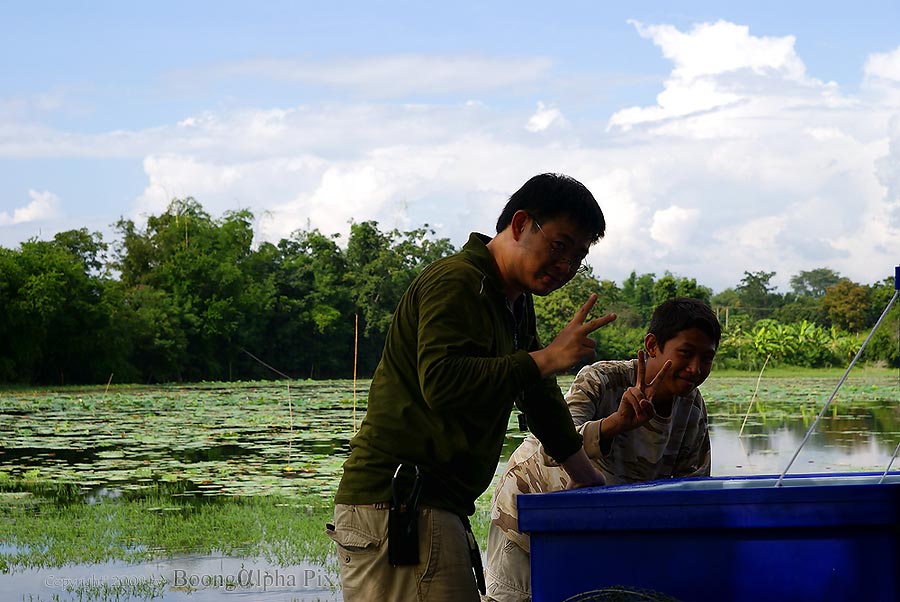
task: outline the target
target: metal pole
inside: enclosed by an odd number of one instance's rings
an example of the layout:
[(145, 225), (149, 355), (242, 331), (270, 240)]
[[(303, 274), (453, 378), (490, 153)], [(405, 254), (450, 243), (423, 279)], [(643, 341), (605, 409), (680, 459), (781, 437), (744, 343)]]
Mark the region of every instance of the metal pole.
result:
[[(776, 487), (780, 486), (784, 477), (798, 456), (802, 448), (811, 436), (822, 417), (852, 369), (881, 323), (900, 294), (900, 289), (898, 289), (892, 298), (853, 359), (826, 403), (807, 432), (805, 437), (775, 484)], [(900, 274), (900, 267), (898, 267), (898, 274)]]

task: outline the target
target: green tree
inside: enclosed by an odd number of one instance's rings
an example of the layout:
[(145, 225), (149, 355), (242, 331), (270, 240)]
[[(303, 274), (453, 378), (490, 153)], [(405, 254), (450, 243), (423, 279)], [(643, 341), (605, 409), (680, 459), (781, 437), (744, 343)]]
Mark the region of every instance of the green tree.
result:
[[(900, 367), (900, 358), (898, 358), (898, 336), (900, 336), (900, 300), (896, 300), (874, 335), (866, 351), (867, 357)], [(895, 293), (895, 283), (893, 278), (887, 278), (870, 287), (869, 293), (870, 303), (866, 321), (867, 328), (872, 328), (884, 312)]]
[(709, 304), (711, 303), (712, 294), (712, 290), (708, 287), (698, 284), (695, 278), (687, 278), (683, 277), (678, 279), (677, 296), (699, 299)]
[(298, 230), (288, 239), (282, 239), (277, 246), (266, 244), (259, 248), (259, 262), (270, 267), (276, 293), (267, 316), (266, 335), (257, 352), (271, 358), (277, 357), (282, 371), (311, 378), (345, 376), (350, 373), (352, 365), (354, 314), (350, 291), (347, 283), (348, 269), (345, 257), (337, 243), (338, 235), (327, 236), (316, 230), (306, 231)]
[(827, 289), (841, 280), (842, 278), (839, 273), (829, 268), (819, 268), (809, 271), (802, 271), (790, 278), (790, 284), (794, 293), (800, 297), (805, 297), (820, 298), (824, 296)]
[(230, 379), (234, 377), (235, 361), (246, 362), (241, 350), (251, 344), (255, 316), (265, 308), (274, 292), (270, 282), (255, 282), (251, 279), (252, 271), (244, 268), (252, 261), (253, 214), (245, 210), (226, 213), (221, 220), (213, 220), (194, 198), (175, 199), (163, 214), (149, 217), (145, 229), (139, 231), (129, 219), (118, 223), (123, 240), (118, 252), (122, 281), (128, 287), (149, 287), (152, 291), (142, 293), (140, 307), (149, 307), (147, 313), (137, 312), (155, 324), (161, 302), (156, 290), (167, 296), (168, 316), (174, 331), (182, 331), (185, 336), (165, 343), (173, 345), (155, 356), (185, 363), (160, 367), (161, 373), (175, 374), (177, 379)]
[[(744, 314), (742, 315), (739, 310), (740, 302), (738, 294), (734, 288), (728, 288), (710, 297), (710, 305), (718, 317), (723, 329), (723, 337), (730, 328), (746, 325), (750, 322), (749, 317)], [(721, 355), (721, 347), (717, 355)]]
[(678, 296), (678, 281), (672, 274), (667, 271), (663, 276), (654, 282), (652, 289), (653, 291), (653, 301), (654, 307), (667, 300), (674, 298)]
[(428, 226), (403, 233), (395, 229), (385, 233), (381, 232), (374, 221), (351, 223), (351, 231), (346, 253), (351, 300), (359, 317), (361, 331), (364, 335), (359, 346), (359, 364), (365, 373), (371, 373), (377, 364), (392, 317), (401, 297), (412, 281), (425, 266), (455, 251), (448, 239), (432, 239), (434, 232)]
[(649, 273), (638, 276), (635, 271), (632, 271), (628, 278), (626, 278), (621, 287), (621, 300), (631, 306), (640, 316), (642, 324), (646, 324), (648, 322), (656, 303), (656, 299), (654, 291), (655, 274)]
[(865, 328), (867, 321), (867, 315), (869, 311), (869, 291), (868, 287), (855, 283), (846, 278), (827, 288), (822, 301), (822, 307), (832, 324), (838, 328), (856, 333)]
[(147, 285), (139, 285), (129, 288), (121, 287), (122, 306), (116, 322), (127, 335), (130, 364), (135, 379), (145, 382), (168, 382), (182, 379), (185, 373), (183, 367), (192, 364), (188, 347), (188, 332), (182, 328), (179, 308), (174, 297), (163, 290)]
[(740, 285), (736, 286), (736, 291), (740, 308), (744, 311), (754, 320), (771, 317), (771, 313), (781, 305), (782, 297), (775, 292), (775, 287), (770, 284), (771, 279), (775, 276), (775, 272), (760, 271), (756, 272), (745, 272)]
[(670, 299), (678, 297), (687, 297), (699, 299), (709, 304), (712, 293), (711, 289), (697, 284), (696, 280), (682, 277), (677, 278), (667, 271), (662, 278), (658, 279), (653, 285), (653, 290), (654, 308), (663, 302)]
[(585, 272), (576, 274), (569, 283), (547, 296), (535, 296), (534, 301), (539, 339), (543, 345), (549, 344), (553, 339), (571, 320), (576, 312), (588, 299), (592, 293), (598, 293), (598, 299), (590, 315), (594, 317), (611, 312), (618, 314), (616, 321), (594, 332), (591, 336), (597, 343), (596, 360), (617, 359), (628, 359), (633, 357), (642, 342), (646, 327), (631, 307), (621, 301), (621, 294), (615, 283), (609, 280), (599, 281), (593, 276), (593, 272), (590, 268)]
[(784, 304), (778, 308), (773, 312), (772, 317), (780, 322), (787, 323), (806, 321), (818, 324), (826, 327), (831, 325), (826, 313), (822, 308), (821, 298), (804, 295), (789, 294), (785, 296)]
[(99, 234), (89, 234), (85, 229), (59, 233), (52, 241), (28, 240), (16, 251), (4, 249), (0, 256), (0, 369), (0, 379), (7, 381), (45, 383), (91, 382), (106, 377), (119, 356), (118, 339), (112, 336), (107, 298), (111, 284), (96, 273), (102, 265), (99, 260), (106, 248)]

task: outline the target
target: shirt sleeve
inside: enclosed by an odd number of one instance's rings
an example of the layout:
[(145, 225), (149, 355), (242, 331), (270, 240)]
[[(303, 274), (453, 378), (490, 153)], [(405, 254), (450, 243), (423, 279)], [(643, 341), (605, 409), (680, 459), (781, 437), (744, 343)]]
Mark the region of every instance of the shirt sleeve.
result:
[(698, 391), (697, 396), (692, 412), (696, 414), (689, 423), (682, 446), (682, 450), (677, 457), (673, 477), (686, 477), (711, 476), (711, 453), (708, 429), (708, 417), (704, 400)]
[(525, 391), (520, 406), (528, 419), (529, 428), (540, 441), (545, 452), (558, 463), (562, 463), (583, 446), (582, 436), (577, 432), (571, 415), (555, 378), (545, 379), (543, 387)]
[(565, 399), (570, 413), (576, 426), (584, 425), (586, 422), (594, 420), (605, 390), (605, 384), (599, 376), (599, 372), (591, 366), (587, 366), (579, 371), (566, 394)]
[(584, 448), (588, 456), (592, 458), (598, 458), (602, 456), (602, 451), (600, 445), (600, 420), (596, 419), (600, 402), (604, 395), (605, 385), (598, 370), (591, 366), (586, 366), (579, 371), (565, 396), (565, 400), (578, 432), (582, 435)]

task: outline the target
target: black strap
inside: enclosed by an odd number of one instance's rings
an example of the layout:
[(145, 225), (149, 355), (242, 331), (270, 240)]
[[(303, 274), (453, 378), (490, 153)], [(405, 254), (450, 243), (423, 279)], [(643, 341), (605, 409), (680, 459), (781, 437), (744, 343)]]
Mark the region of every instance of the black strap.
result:
[(480, 553), (477, 542), (473, 533), (470, 522), (467, 516), (459, 515), (465, 528), (469, 551), (476, 583), (479, 591), (482, 595), (486, 595), (486, 587), (484, 575), (484, 571)]

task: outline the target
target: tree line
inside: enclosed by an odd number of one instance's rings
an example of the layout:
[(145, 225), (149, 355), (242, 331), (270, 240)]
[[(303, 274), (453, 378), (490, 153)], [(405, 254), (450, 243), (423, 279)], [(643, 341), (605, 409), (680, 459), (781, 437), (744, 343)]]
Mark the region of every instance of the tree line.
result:
[[(300, 230), (276, 243), (253, 244), (253, 214), (246, 210), (227, 212), (220, 218), (212, 218), (194, 198), (175, 199), (163, 214), (150, 216), (142, 229), (126, 218), (114, 225), (119, 239), (110, 245), (85, 228), (61, 232), (51, 240), (28, 240), (15, 249), (0, 248), (0, 382), (38, 384), (228, 380), (279, 378), (338, 378), (370, 376), (377, 364), (393, 311), (405, 289), (424, 266), (456, 251), (447, 238), (436, 238), (428, 225), (409, 231), (381, 231), (375, 221), (353, 222), (345, 246), (337, 235), (327, 235), (316, 229)], [(535, 300), (541, 339), (548, 343), (592, 292), (598, 292), (602, 311), (615, 311), (619, 319), (595, 333), (601, 359), (632, 358), (642, 340), (654, 306), (675, 295), (701, 298), (717, 310), (725, 330), (716, 362), (719, 366), (756, 369), (764, 362), (815, 367), (847, 364), (894, 293), (892, 277), (871, 285), (855, 283), (824, 267), (792, 276), (790, 293), (780, 294), (770, 284), (775, 272), (747, 272), (739, 285), (717, 294), (690, 278), (634, 272), (620, 284), (596, 278), (590, 269), (552, 295)], [(866, 361), (897, 363), (898, 310), (894, 308), (866, 351)]]

